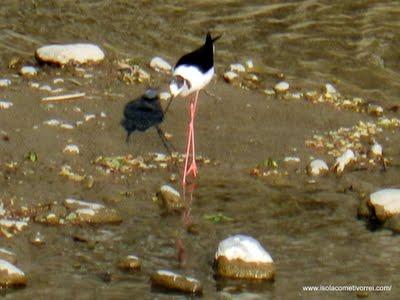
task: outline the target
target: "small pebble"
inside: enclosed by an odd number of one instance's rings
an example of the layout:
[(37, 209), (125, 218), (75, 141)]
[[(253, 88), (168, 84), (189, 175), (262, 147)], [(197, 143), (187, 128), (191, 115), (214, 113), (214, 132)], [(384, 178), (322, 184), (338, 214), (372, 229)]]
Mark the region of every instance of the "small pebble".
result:
[(39, 246), (45, 244), (45, 240), (43, 235), (38, 231), (31, 235), (31, 237), (29, 239), (30, 243), (35, 244), (33, 245)]
[(246, 60), (245, 65), (247, 70), (252, 70), (254, 68), (254, 64), (252, 60), (250, 59), (248, 60)]
[(0, 100), (0, 109), (8, 109), (13, 106), (13, 103), (9, 101), (6, 101)]
[(64, 81), (64, 79), (62, 78), (55, 78), (53, 81), (54, 84), (63, 83)]
[(50, 91), (52, 91), (52, 88), (48, 85), (43, 85), (39, 87), (39, 90)]
[(244, 72), (246, 71), (245, 67), (241, 64), (237, 63), (233, 64), (231, 64), (230, 67), (230, 71), (238, 73)]
[(32, 76), (37, 75), (38, 71), (37, 68), (36, 68), (32, 66), (25, 66), (20, 69), (20, 74), (24, 76)]
[(286, 81), (282, 81), (278, 83), (274, 86), (275, 91), (282, 93), (288, 91), (289, 89), (289, 83), (285, 82)]
[(355, 156), (354, 152), (350, 149), (347, 149), (341, 156), (337, 157), (336, 161), (333, 167), (333, 168), (338, 174), (342, 173), (345, 167), (350, 163), (354, 161), (355, 161)]
[(0, 79), (0, 87), (6, 87), (10, 85), (11, 85), (11, 80), (7, 79)]
[(312, 161), (311, 162), (307, 167), (307, 171), (309, 175), (317, 176), (320, 175), (327, 173), (329, 170), (328, 166), (324, 161), (320, 159), (317, 159)]
[(170, 64), (160, 57), (153, 57), (150, 63), (150, 67), (157, 71), (160, 71), (169, 72), (172, 68)]
[(87, 122), (91, 120), (96, 118), (95, 114), (85, 114), (84, 117), (85, 122)]
[(325, 93), (331, 95), (337, 94), (337, 90), (336, 89), (332, 84), (328, 83), (326, 84), (325, 85)]
[(161, 92), (159, 95), (159, 99), (165, 101), (169, 100), (170, 98), (171, 100), (172, 95), (168, 92)]
[(239, 75), (236, 73), (232, 71), (229, 71), (225, 72), (223, 76), (226, 82), (231, 83), (237, 78), (238, 78)]
[(63, 150), (64, 153), (77, 154), (79, 154), (79, 147), (77, 145), (73, 144), (70, 144), (66, 146)]
[(120, 260), (118, 263), (118, 268), (122, 269), (123, 270), (139, 270), (141, 267), (140, 261), (138, 257), (133, 255), (129, 255), (121, 259)]

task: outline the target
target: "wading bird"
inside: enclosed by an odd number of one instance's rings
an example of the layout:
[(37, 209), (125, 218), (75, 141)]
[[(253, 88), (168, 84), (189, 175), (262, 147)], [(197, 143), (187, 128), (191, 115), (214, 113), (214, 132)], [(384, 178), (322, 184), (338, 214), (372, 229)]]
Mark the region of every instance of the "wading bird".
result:
[[(187, 176), (192, 173), (193, 177), (196, 177), (198, 172), (196, 164), (195, 147), (194, 121), (199, 91), (205, 87), (211, 80), (214, 74), (214, 50), (215, 52), (214, 42), (222, 36), (219, 36), (212, 38), (210, 33), (207, 33), (206, 40), (203, 46), (181, 57), (177, 62), (173, 70), (173, 78), (170, 84), (170, 90), (173, 97), (175, 97), (179, 95), (183, 97), (189, 96), (189, 115), (190, 119), (189, 123), (185, 162), (183, 173), (183, 185), (187, 185), (186, 178)], [(191, 162), (190, 166), (188, 165), (189, 157), (191, 154)]]

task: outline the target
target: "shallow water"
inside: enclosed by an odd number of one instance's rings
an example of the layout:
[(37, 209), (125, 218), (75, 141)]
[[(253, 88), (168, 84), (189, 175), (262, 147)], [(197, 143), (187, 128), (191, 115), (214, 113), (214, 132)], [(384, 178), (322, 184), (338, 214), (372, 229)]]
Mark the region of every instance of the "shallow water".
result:
[[(27, 230), (10, 239), (2, 238), (1, 245), (18, 254), (18, 266), (28, 274), (29, 283), (25, 289), (6, 291), (6, 298), (25, 299), (37, 298), (122, 299), (127, 298), (166, 299), (187, 297), (152, 290), (148, 281), (149, 274), (158, 269), (171, 269), (197, 278), (204, 283), (204, 300), (225, 297), (222, 291), (239, 298), (330, 299), (355, 298), (354, 293), (314, 293), (301, 291), (304, 285), (392, 285), (392, 292), (370, 295), (396, 299), (395, 291), (400, 282), (398, 274), (398, 237), (385, 230), (369, 231), (364, 221), (357, 220), (358, 192), (372, 192), (383, 186), (398, 186), (399, 174), (398, 130), (385, 132), (380, 141), (394, 159), (394, 165), (387, 171), (353, 171), (338, 177), (331, 175), (310, 185), (304, 172), (295, 173), (280, 182), (271, 182), (249, 176), (250, 170), (268, 157), (281, 159), (287, 155), (299, 155), (303, 171), (310, 156), (328, 156), (305, 148), (304, 141), (315, 133), (353, 125), (359, 120), (373, 120), (372, 116), (299, 102), (282, 102), (253, 91), (243, 91), (220, 82), (210, 84), (210, 90), (223, 100), (204, 95), (199, 109), (197, 150), (217, 164), (202, 165), (191, 207), (191, 217), (198, 229), (198, 234), (190, 234), (184, 229), (182, 217), (178, 215), (162, 216), (152, 197), (160, 185), (168, 181), (171, 170), (142, 172), (138, 171), (126, 177), (99, 174), (91, 162), (100, 155), (139, 154), (164, 150), (154, 132), (136, 135), (132, 144), (124, 144), (124, 133), (118, 124), (124, 103), (144, 91), (144, 85), (126, 85), (119, 80), (113, 61), (127, 57), (145, 67), (152, 56), (160, 55), (172, 63), (183, 53), (201, 44), (207, 28), (224, 35), (217, 45), (217, 72), (221, 73), (230, 63), (253, 59), (264, 87), (272, 88), (281, 72), (294, 90), (320, 89), (326, 82), (333, 82), (341, 93), (386, 105), (399, 103), (400, 81), (399, 49), (400, 5), (398, 1), (269, 1), (163, 1), (68, 1), (14, 1), (4, 0), (0, 9), (0, 77), (10, 77), (15, 72), (6, 68), (10, 58), (19, 57), (24, 63), (34, 62), (33, 51), (40, 45), (55, 42), (91, 41), (100, 45), (109, 54), (105, 64), (88, 68), (94, 79), (85, 81), (72, 70), (57, 71), (49, 67), (35, 81), (49, 84), (54, 77), (77, 78), (84, 83), (79, 87), (66, 81), (66, 90), (83, 90), (92, 96), (92, 100), (61, 104), (49, 110), (38, 102), (45, 93), (28, 87), (29, 80), (17, 78), (13, 87), (0, 90), (1, 97), (14, 101), (14, 109), (0, 111), (0, 129), (9, 133), (10, 141), (0, 141), (0, 199), (6, 201), (14, 196), (25, 206), (53, 201), (60, 203), (69, 196), (101, 202), (117, 209), (124, 217), (121, 226), (46, 227), (32, 222)], [(274, 283), (222, 282), (213, 277), (212, 264), (213, 254), (220, 240), (238, 232), (254, 236), (269, 250), (277, 265), (277, 275)], [(99, 113), (105, 111), (108, 116), (68, 133), (41, 125), (43, 121), (55, 117), (76, 122), (81, 116), (74, 106), (79, 106), (83, 112)], [(183, 149), (186, 106), (183, 101), (176, 101), (162, 127), (174, 135), (173, 142), (178, 149)], [(95, 176), (95, 186), (91, 189), (56, 176), (64, 162)], [(119, 257), (133, 253), (142, 259), (142, 271), (132, 274), (121, 272), (115, 266)], [(77, 157), (64, 156), (62, 149), (70, 140), (80, 146), (82, 154)], [(27, 241), (34, 231), (43, 232), (47, 244), (38, 248)], [(218, 212), (234, 220), (215, 224), (204, 217)], [(182, 267), (177, 258), (177, 241), (182, 241), (185, 249), (185, 262)], [(23, 160), (25, 152), (36, 151), (40, 160), (36, 165)], [(19, 170), (8, 175), (3, 164), (13, 160), (19, 163)], [(88, 235), (97, 242), (77, 242), (72, 238), (77, 232)], [(169, 80), (159, 75), (153, 83), (164, 86)]]

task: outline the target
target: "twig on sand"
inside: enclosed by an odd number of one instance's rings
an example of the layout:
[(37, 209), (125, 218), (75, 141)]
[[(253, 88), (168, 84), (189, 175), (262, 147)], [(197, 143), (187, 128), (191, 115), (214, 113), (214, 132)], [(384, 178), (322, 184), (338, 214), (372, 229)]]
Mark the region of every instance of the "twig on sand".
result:
[(43, 102), (54, 102), (58, 101), (69, 100), (83, 97), (87, 94), (83, 93), (75, 93), (73, 94), (68, 94), (64, 95), (54, 96), (45, 97), (40, 100)]

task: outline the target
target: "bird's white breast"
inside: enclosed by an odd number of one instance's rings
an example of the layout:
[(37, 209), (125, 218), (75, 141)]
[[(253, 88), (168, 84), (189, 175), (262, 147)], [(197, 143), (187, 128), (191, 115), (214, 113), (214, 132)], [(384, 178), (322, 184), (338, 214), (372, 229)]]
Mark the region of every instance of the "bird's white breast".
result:
[(205, 73), (203, 73), (197, 68), (193, 66), (184, 65), (180, 65), (174, 70), (173, 75), (176, 76), (180, 76), (187, 80), (191, 85), (189, 89), (186, 89), (181, 92), (180, 95), (185, 97), (194, 92), (204, 88), (211, 80), (214, 74), (214, 67), (213, 67)]

